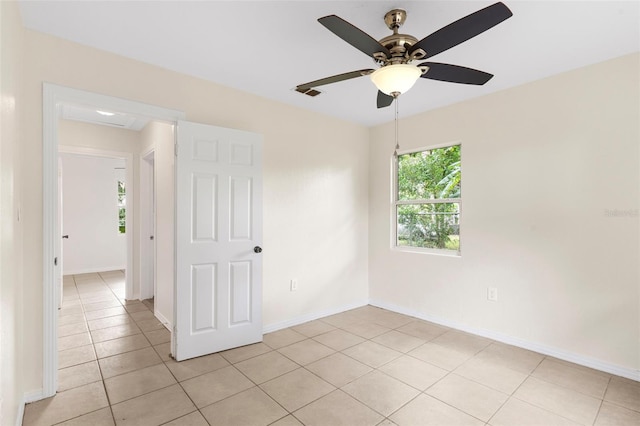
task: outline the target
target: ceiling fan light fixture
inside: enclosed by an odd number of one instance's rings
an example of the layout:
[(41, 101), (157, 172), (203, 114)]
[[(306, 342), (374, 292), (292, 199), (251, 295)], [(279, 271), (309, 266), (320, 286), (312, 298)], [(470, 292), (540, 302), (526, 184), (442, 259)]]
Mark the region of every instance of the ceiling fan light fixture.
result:
[(375, 86), (382, 92), (393, 97), (393, 94), (401, 94), (407, 92), (415, 83), (421, 75), (423, 71), (416, 66), (407, 64), (395, 64), (382, 67), (373, 72), (370, 77)]

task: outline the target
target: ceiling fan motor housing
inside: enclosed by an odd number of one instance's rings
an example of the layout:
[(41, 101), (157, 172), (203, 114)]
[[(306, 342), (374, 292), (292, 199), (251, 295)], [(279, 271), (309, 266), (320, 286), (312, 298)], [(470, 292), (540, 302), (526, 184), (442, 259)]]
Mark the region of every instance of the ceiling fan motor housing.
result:
[(391, 58), (384, 57), (382, 61), (376, 57), (377, 61), (382, 63), (393, 64), (407, 63), (416, 59), (420, 59), (426, 55), (421, 50), (419, 55), (413, 54), (410, 58), (407, 54), (408, 50), (418, 41), (414, 36), (403, 34), (394, 34), (379, 40), (380, 44), (387, 48), (391, 53)]
[(377, 62), (384, 65), (401, 64), (405, 64), (417, 59), (422, 59), (426, 54), (423, 50), (419, 49), (410, 56), (406, 54), (412, 46), (419, 41), (413, 36), (405, 34), (399, 34), (398, 29), (403, 25), (406, 20), (406, 11), (402, 9), (393, 9), (385, 14), (384, 20), (389, 29), (393, 31), (392, 35), (383, 38), (378, 42), (385, 47), (391, 52), (391, 57), (387, 58), (385, 54), (379, 55), (374, 55)]

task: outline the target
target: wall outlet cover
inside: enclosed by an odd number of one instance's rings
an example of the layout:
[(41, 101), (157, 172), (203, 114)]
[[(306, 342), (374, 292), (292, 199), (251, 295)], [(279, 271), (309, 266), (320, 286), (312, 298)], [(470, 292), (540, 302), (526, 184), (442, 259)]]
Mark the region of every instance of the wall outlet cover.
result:
[(490, 301), (497, 301), (498, 299), (498, 292), (497, 288), (493, 287), (489, 287), (487, 290), (487, 299)]

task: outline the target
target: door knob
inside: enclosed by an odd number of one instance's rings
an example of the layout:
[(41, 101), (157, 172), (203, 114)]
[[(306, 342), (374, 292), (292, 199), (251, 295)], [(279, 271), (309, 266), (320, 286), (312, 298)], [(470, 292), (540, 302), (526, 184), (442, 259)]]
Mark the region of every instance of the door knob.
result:
[(62, 238), (64, 239), (68, 239), (69, 237), (69, 235), (63, 235)]
[(255, 246), (253, 250), (254, 250), (255, 253), (260, 253), (262, 252), (262, 248), (259, 246)]

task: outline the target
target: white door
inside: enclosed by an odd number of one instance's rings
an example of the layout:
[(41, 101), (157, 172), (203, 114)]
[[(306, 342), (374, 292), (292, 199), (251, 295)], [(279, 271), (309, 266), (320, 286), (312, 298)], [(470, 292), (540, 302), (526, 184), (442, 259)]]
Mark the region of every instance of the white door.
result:
[(149, 193), (150, 199), (150, 206), (148, 218), (148, 252), (147, 271), (153, 291), (152, 296), (154, 299), (157, 292), (156, 271), (156, 245), (155, 241), (156, 229), (156, 197), (155, 166), (155, 157), (152, 157), (150, 165), (151, 166), (150, 175), (150, 189)]
[(175, 324), (172, 353), (178, 361), (262, 341), (262, 257), (261, 253), (262, 231), (262, 136), (251, 133), (187, 122), (179, 121), (177, 128), (176, 189), (176, 249)]
[(155, 274), (156, 264), (155, 225), (156, 218), (155, 193), (155, 152), (152, 151), (142, 157), (140, 164), (140, 194), (141, 234), (140, 232), (141, 245), (140, 266), (141, 270), (140, 299), (146, 299), (154, 298), (156, 293), (156, 283)]
[(61, 309), (63, 304), (63, 291), (64, 287), (63, 270), (63, 253), (64, 249), (63, 244), (63, 240), (69, 237), (63, 234), (63, 182), (62, 161), (60, 157), (58, 159), (58, 224), (57, 235), (58, 245), (57, 280), (57, 287), (59, 288), (58, 309)]

